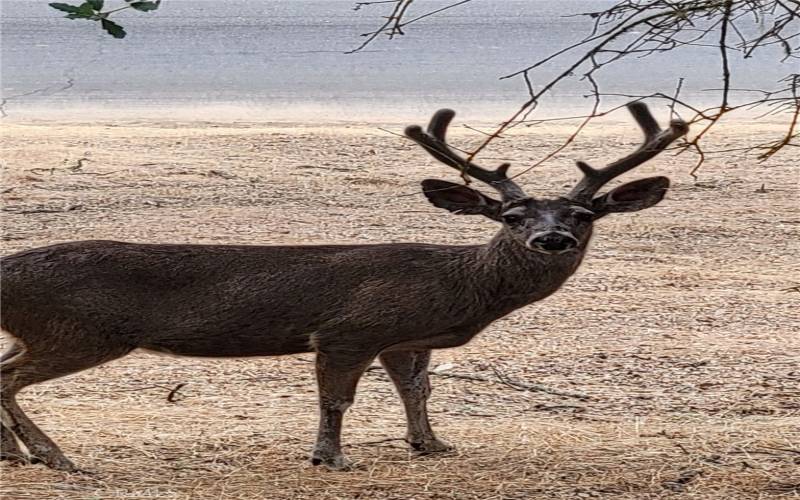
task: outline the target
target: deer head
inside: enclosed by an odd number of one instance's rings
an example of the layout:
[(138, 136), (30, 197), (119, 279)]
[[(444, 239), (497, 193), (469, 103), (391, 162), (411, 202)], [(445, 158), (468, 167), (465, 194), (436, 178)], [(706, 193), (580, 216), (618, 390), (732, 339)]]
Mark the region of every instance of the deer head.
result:
[(507, 234), (529, 250), (549, 254), (560, 254), (583, 248), (590, 235), (593, 222), (610, 213), (639, 211), (655, 205), (662, 200), (669, 186), (669, 179), (662, 176), (650, 177), (626, 183), (598, 196), (600, 189), (611, 180), (656, 156), (675, 140), (688, 132), (687, 123), (674, 119), (667, 130), (662, 130), (644, 103), (636, 102), (628, 105), (629, 110), (644, 134), (644, 142), (634, 152), (597, 170), (581, 160), (576, 164), (584, 176), (567, 195), (554, 199), (540, 199), (527, 195), (507, 174), (510, 164), (504, 163), (495, 170), (484, 169), (463, 158), (452, 150), (445, 141), (446, 130), (455, 114), (452, 110), (442, 109), (434, 114), (425, 132), (418, 126), (408, 126), (404, 133), (441, 162), (496, 189), (501, 194), (501, 200), (495, 199), (465, 185), (436, 179), (427, 179), (422, 182), (423, 193), (433, 205), (457, 214), (479, 214), (501, 223)]

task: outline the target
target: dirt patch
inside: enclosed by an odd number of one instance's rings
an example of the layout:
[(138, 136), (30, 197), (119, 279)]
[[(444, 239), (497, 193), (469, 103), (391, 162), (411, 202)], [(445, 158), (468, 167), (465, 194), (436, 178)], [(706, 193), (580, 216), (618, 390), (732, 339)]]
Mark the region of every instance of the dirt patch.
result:
[[(433, 366), (446, 365), (433, 379), (432, 418), (439, 434), (459, 448), (448, 456), (413, 457), (400, 440), (405, 426), (398, 399), (381, 369), (366, 374), (344, 428), (348, 453), (362, 468), (350, 473), (329, 473), (306, 464), (316, 425), (315, 387), (310, 356), (224, 361), (161, 357), (139, 353), (93, 370), (27, 389), (20, 398), (22, 406), (88, 474), (66, 475), (39, 467), (2, 467), (2, 496), (9, 499), (204, 498), (427, 498), (732, 498), (797, 497), (800, 493), (800, 292), (800, 224), (797, 163), (786, 155), (761, 165), (737, 156), (706, 164), (696, 184), (687, 174), (694, 159), (665, 155), (636, 171), (636, 176), (667, 174), (674, 180), (668, 199), (653, 210), (603, 219), (583, 268), (555, 295), (497, 322), (465, 347), (435, 352)], [(409, 143), (369, 126), (332, 127), (190, 124), (8, 124), (3, 137), (3, 254), (61, 241), (101, 238), (132, 241), (283, 244), (412, 241), (465, 243), (487, 241), (493, 224), (471, 217), (455, 217), (428, 205), (419, 194), (418, 181), (427, 177), (456, 178)], [(616, 126), (590, 131), (571, 152), (522, 178), (532, 194), (555, 195), (578, 178), (571, 159), (584, 158), (599, 163), (628, 152), (639, 138), (633, 126)], [(490, 152), (522, 168), (568, 133), (555, 128), (517, 133)], [(721, 132), (720, 147), (734, 136), (756, 144), (771, 136), (768, 128), (742, 127)], [(508, 380), (586, 394), (588, 400), (521, 389)]]

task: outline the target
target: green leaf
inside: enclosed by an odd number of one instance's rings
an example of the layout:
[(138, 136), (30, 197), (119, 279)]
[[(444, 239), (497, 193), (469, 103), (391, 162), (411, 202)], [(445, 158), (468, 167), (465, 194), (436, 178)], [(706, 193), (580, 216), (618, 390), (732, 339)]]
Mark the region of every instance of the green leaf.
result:
[(158, 9), (160, 2), (156, 1), (135, 1), (137, 2), (129, 3), (130, 7), (143, 12), (152, 11)]
[(95, 11), (99, 11), (103, 8), (104, 2), (104, 0), (87, 0), (86, 3), (91, 5), (91, 6)]
[(64, 17), (71, 19), (85, 19), (94, 20), (98, 19), (95, 12), (93, 8), (89, 2), (85, 2), (78, 7), (75, 7), (74, 10), (70, 10), (70, 14)]
[(126, 33), (123, 28), (119, 25), (113, 22), (106, 19), (101, 19), (101, 24), (102, 28), (115, 38), (121, 39), (125, 37)]
[(95, 15), (95, 11), (91, 3), (87, 1), (82, 4), (78, 7), (78, 11), (76, 13), (83, 17), (90, 18)]
[(73, 13), (77, 13), (81, 11), (79, 7), (63, 3), (50, 3), (49, 5), (53, 8), (64, 12)]

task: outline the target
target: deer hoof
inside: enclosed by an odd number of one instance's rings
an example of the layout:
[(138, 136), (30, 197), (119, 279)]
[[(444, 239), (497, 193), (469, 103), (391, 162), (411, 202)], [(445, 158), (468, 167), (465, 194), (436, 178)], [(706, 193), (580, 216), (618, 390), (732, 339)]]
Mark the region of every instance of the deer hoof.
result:
[(409, 443), (414, 452), (421, 455), (454, 451), (455, 447), (444, 441), (434, 438), (433, 439), (429, 439), (419, 442), (409, 441)]
[(7, 451), (0, 452), (0, 461), (6, 462), (10, 465), (19, 466), (34, 463), (28, 456), (20, 451), (18, 450), (13, 452)]
[(63, 456), (50, 456), (44, 457), (30, 456), (30, 462), (31, 464), (41, 463), (51, 469), (64, 472), (79, 472), (79, 469), (70, 460)]
[(36, 456), (23, 454), (2, 453), (0, 456), (0, 461), (3, 461), (13, 466), (20, 466), (42, 464), (51, 469), (66, 472), (78, 472), (79, 470), (70, 460), (63, 457), (41, 458)]
[(354, 467), (354, 463), (341, 454), (330, 457), (314, 456), (311, 459), (312, 465), (316, 466), (320, 465), (329, 470), (336, 471), (346, 471), (353, 470)]

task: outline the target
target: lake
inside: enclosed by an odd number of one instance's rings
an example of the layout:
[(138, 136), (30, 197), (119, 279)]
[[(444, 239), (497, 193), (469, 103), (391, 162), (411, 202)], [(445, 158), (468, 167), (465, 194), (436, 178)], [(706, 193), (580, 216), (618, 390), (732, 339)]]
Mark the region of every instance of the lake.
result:
[[(389, 5), (371, 5), (354, 12), (352, 0), (240, 0), (212, 1), (168, 0), (154, 13), (122, 12), (116, 18), (130, 34), (123, 40), (112, 39), (96, 23), (66, 20), (43, 0), (4, 0), (2, 18), (2, 90), (10, 118), (170, 118), (339, 121), (358, 120), (392, 121), (427, 115), (433, 109), (446, 106), (487, 119), (506, 117), (527, 97), (522, 79), (497, 79), (581, 38), (592, 24), (587, 17), (566, 17), (614, 3), (602, 1), (475, 0), (409, 26), (406, 35), (390, 41), (381, 38), (360, 53), (345, 54), (361, 42), (360, 34), (377, 28)], [(694, 48), (681, 53), (627, 61), (600, 75), (606, 91), (631, 93), (672, 92), (680, 75), (686, 77), (684, 94), (706, 103), (712, 97), (701, 90), (720, 86), (716, 48)], [(793, 68), (773, 56), (734, 61), (738, 87), (771, 87)], [(586, 109), (586, 83), (572, 80), (555, 89), (546, 104), (551, 108)], [(411, 17), (448, 3), (419, 0)], [(534, 85), (541, 85), (561, 66), (531, 74)]]

